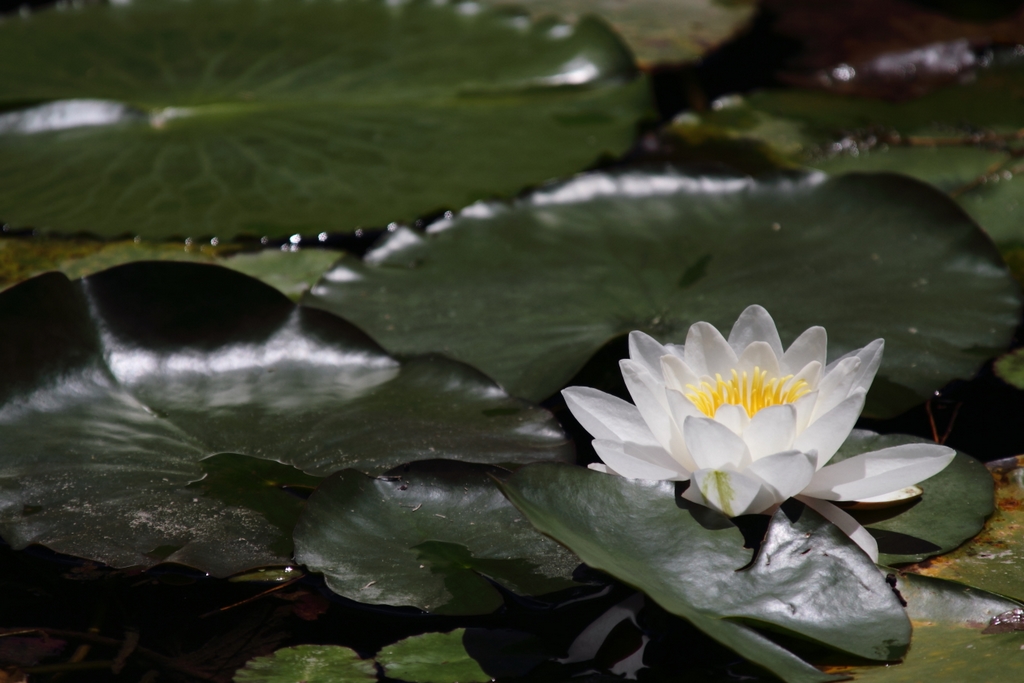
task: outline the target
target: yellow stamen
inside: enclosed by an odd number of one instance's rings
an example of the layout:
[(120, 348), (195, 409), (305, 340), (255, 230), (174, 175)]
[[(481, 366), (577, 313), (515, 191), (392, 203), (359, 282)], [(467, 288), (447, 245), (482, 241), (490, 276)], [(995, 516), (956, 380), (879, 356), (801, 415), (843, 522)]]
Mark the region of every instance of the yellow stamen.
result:
[(762, 409), (771, 406), (792, 403), (809, 392), (810, 388), (805, 380), (792, 381), (793, 375), (767, 380), (767, 373), (756, 366), (750, 376), (745, 370), (741, 375), (733, 368), (731, 379), (727, 380), (716, 374), (715, 383), (701, 382), (700, 387), (689, 384), (685, 386), (690, 392), (685, 394), (688, 399), (707, 416), (714, 417), (716, 411), (723, 404), (741, 405), (750, 417)]

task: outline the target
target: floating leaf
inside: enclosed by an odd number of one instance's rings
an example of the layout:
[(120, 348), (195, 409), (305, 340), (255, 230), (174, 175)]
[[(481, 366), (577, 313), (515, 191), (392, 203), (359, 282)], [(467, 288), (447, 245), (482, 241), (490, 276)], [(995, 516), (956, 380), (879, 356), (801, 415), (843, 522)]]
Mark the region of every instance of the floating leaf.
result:
[(574, 19), (593, 12), (606, 20), (621, 34), (639, 60), (650, 63), (690, 61), (697, 60), (736, 34), (748, 24), (754, 15), (756, 3), (751, 0), (724, 2), (717, 0), (631, 0), (627, 2), (612, 0), (482, 0), (485, 5), (526, 7), (536, 16), (552, 13)]
[(467, 652), (463, 644), (464, 629), (457, 629), (449, 633), (428, 633), (408, 638), (383, 648), (375, 657), (388, 678), (417, 683), (484, 683), (493, 680)]
[[(498, 463), (570, 458), (569, 448), (551, 414), (505, 395), (492, 381), (464, 365), (435, 356), (393, 360), (355, 327), (324, 312), (298, 307), (273, 288), (231, 270), (201, 264), (145, 262), (122, 266), (71, 283), (57, 272), (40, 276), (0, 293), (0, 318), (6, 331), (0, 346), (0, 534), (16, 549), (33, 543), (118, 566), (151, 565), (164, 560), (183, 562), (221, 576), (261, 564), (287, 563), (296, 502), (273, 485), (311, 485), (299, 469), (318, 478), (349, 466), (377, 473), (404, 462), (440, 457)], [(274, 461), (282, 465), (250, 463), (244, 456)], [(237, 490), (228, 481), (241, 476)]]
[(341, 252), (316, 249), (304, 249), (296, 251), (284, 251), (277, 249), (269, 249), (258, 252), (238, 254), (225, 259), (220, 264), (256, 278), (274, 287), (295, 301), (304, 293), (342, 256)]
[(781, 510), (772, 519), (758, 554), (752, 562), (740, 531), (725, 517), (706, 508), (688, 505), (676, 497), (673, 483), (632, 480), (568, 466), (531, 465), (518, 470), (503, 487), (507, 495), (539, 529), (572, 549), (590, 566), (602, 570), (638, 588), (670, 612), (686, 618), (704, 632), (789, 682), (830, 680), (826, 676), (747, 625), (770, 625), (863, 657), (886, 660), (899, 659), (909, 643), (911, 629), (902, 608), (872, 562), (843, 533), (806, 508), (794, 523)]
[(679, 118), (672, 130), (684, 141), (682, 156), (693, 155), (684, 148), (729, 142), (736, 146), (758, 145), (762, 157), (777, 164), (803, 164), (829, 173), (890, 171), (903, 173), (932, 184), (951, 195), (999, 244), (1015, 244), (1024, 241), (1021, 216), (1024, 211), (1024, 166), (1018, 163), (1024, 104), (1019, 93), (1024, 85), (1024, 59), (1001, 55), (993, 67), (979, 70), (977, 78), (964, 85), (952, 85), (906, 103), (893, 103), (815, 91), (787, 90), (759, 91), (745, 98), (730, 96), (719, 101), (713, 111), (699, 116), (688, 112)]
[[(877, 538), (881, 554), (879, 560), (882, 564), (916, 562), (932, 555), (948, 552), (979, 532), (993, 509), (993, 489), (990, 475), (983, 464), (967, 455), (959, 453), (943, 471), (918, 485), (924, 490), (922, 497), (901, 505), (875, 510), (850, 510)], [(903, 435), (881, 435), (863, 430), (854, 430), (830, 462), (838, 462), (862, 453), (910, 443), (927, 443), (924, 439)]]
[(993, 365), (993, 371), (1000, 378), (1009, 384), (1019, 389), (1024, 389), (1024, 349), (1018, 348), (996, 359)]
[(961, 547), (947, 554), (905, 569), (921, 574), (953, 580), (1019, 600), (1024, 600), (1024, 493), (1024, 455), (988, 464), (996, 481), (995, 496), (995, 512), (989, 519), (982, 532)]
[(356, 652), (348, 648), (334, 645), (300, 645), (278, 650), (269, 656), (255, 658), (249, 661), (244, 668), (237, 671), (233, 679), (237, 683), (295, 683), (300, 681), (304, 683), (364, 683), (378, 680), (374, 661), (361, 659)]
[(153, 237), (313, 234), (411, 219), (446, 206), (457, 208), (482, 197), (516, 192), (525, 185), (577, 171), (607, 153), (619, 154), (630, 145), (636, 124), (651, 108), (646, 82), (637, 78), (629, 52), (603, 23), (589, 18), (572, 27), (553, 21), (532, 22), (520, 14), (490, 11), (470, 2), (242, 0), (137, 0), (36, 13), (25, 19), (13, 16), (0, 29), (0, 214), (5, 222), (52, 232)]
[(493, 612), (504, 602), (491, 580), (521, 594), (538, 595), (574, 586), (570, 578), (579, 561), (573, 554), (537, 532), (500, 492), (491, 476), (508, 475), (505, 471), (483, 465), (440, 461), (415, 463), (376, 479), (352, 470), (341, 471), (324, 481), (310, 499), (295, 532), (296, 558), (312, 570), (324, 572), (327, 585), (338, 594), (363, 603), (409, 606), (444, 614), (477, 614)]
[(609, 340), (640, 328), (664, 342), (683, 342), (690, 324), (704, 319), (725, 330), (745, 307), (756, 302), (771, 311), (786, 344), (813, 324), (827, 327), (831, 359), (882, 336), (887, 343), (883, 364), (868, 400), (874, 414), (893, 415), (924, 399), (950, 379), (967, 375), (1009, 342), (1018, 323), (1021, 293), (986, 236), (941, 194), (915, 181), (891, 175), (858, 175), (829, 179), (821, 175), (793, 175), (758, 181), (747, 177), (690, 175), (668, 169), (662, 172), (593, 173), (540, 190), (513, 204), (475, 204), (453, 219), (434, 224), (424, 239), (400, 230), (361, 264), (341, 262), (316, 285), (304, 301), (351, 319), (394, 353), (441, 352), (480, 368), (515, 395), (541, 400), (559, 389)]
[(896, 586), (907, 603), (907, 610), (914, 627), (912, 647), (901, 664), (881, 667), (845, 667), (830, 670), (852, 676), (857, 681), (888, 683), (920, 683), (924, 681), (989, 681), (1016, 680), (1024, 669), (1024, 631), (990, 634), (983, 630), (995, 617), (1019, 607), (1017, 603), (981, 590), (951, 582), (908, 574), (896, 577)]

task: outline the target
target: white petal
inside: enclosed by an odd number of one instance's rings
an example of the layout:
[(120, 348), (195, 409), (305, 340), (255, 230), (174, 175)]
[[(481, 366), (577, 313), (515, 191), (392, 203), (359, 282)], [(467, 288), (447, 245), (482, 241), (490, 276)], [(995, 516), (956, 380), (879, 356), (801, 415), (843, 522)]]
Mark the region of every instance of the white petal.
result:
[(660, 369), (666, 385), (669, 388), (674, 389), (685, 394), (688, 390), (687, 385), (691, 385), (695, 387), (700, 387), (700, 378), (680, 357), (673, 355), (666, 355), (661, 357), (660, 362)]
[(666, 395), (672, 417), (669, 451), (672, 457), (689, 472), (698, 468), (693, 461), (683, 437), (682, 427), (687, 417), (703, 417), (703, 413), (687, 398), (677, 391), (666, 388)]
[(742, 376), (743, 372), (752, 373), (755, 367), (767, 372), (767, 379), (772, 379), (780, 376), (780, 369), (777, 355), (768, 343), (761, 341), (754, 341), (745, 348), (737, 361), (736, 369)]
[(826, 362), (827, 336), (825, 328), (818, 326), (814, 326), (806, 330), (794, 341), (780, 358), (780, 366), (783, 374), (795, 374), (809, 363), (815, 361), (824, 366)]
[(818, 385), (819, 398), (811, 417), (812, 423), (850, 396), (862, 362), (857, 356), (851, 356), (829, 366)]
[(870, 388), (881, 362), (884, 349), (884, 339), (876, 339), (858, 352), (857, 355), (862, 361), (861, 365), (855, 378), (852, 391), (855, 391), (860, 388), (866, 391)]
[(607, 466), (622, 476), (635, 479), (658, 480), (685, 480), (689, 478), (689, 473), (684, 471), (666, 452), (658, 447), (642, 447), (631, 444), (623, 444), (617, 441), (594, 440), (593, 445), (598, 455)]
[(865, 528), (846, 512), (830, 503), (807, 496), (802, 495), (795, 497), (836, 526), (855, 542), (874, 562), (878, 562), (878, 549), (876, 541)]
[(773, 355), (777, 358), (783, 355), (782, 344), (774, 321), (765, 309), (758, 305), (750, 305), (742, 312), (733, 327), (727, 341), (737, 354), (741, 354), (748, 345), (754, 342), (766, 342), (773, 351)]
[(717, 373), (727, 376), (731, 375), (730, 371), (736, 364), (738, 359), (736, 353), (717, 329), (708, 323), (699, 321), (690, 327), (684, 347), (684, 361), (695, 373), (701, 376), (707, 375), (713, 377)]
[(720, 511), (731, 517), (761, 512), (775, 504), (774, 496), (758, 481), (734, 471), (712, 470), (704, 469), (691, 474), (691, 484), (683, 494), (686, 499)]
[(955, 455), (955, 450), (935, 444), (907, 444), (861, 454), (823, 468), (817, 472), (803, 493), (816, 498), (839, 501), (857, 500), (879, 496), (911, 486), (938, 473), (950, 463)]
[(697, 417), (686, 417), (683, 427), (683, 435), (691, 457), (699, 469), (720, 469), (728, 467), (740, 469), (750, 463), (749, 451), (743, 440), (732, 432), (729, 428), (709, 418)]
[(757, 412), (750, 420), (742, 436), (750, 451), (751, 458), (755, 461), (765, 456), (791, 449), (796, 436), (797, 411), (792, 404), (787, 404), (767, 407)]
[(846, 439), (853, 428), (862, 410), (865, 397), (864, 392), (858, 392), (812, 423), (808, 428), (798, 435), (793, 444), (793, 449), (808, 452), (817, 451), (819, 469), (827, 463)]
[(682, 393), (673, 389), (666, 388), (665, 393), (669, 405), (669, 409), (677, 425), (681, 427), (687, 417), (706, 417), (704, 413), (688, 398)]
[(714, 417), (715, 421), (728, 427), (733, 433), (742, 438), (747, 427), (751, 420), (743, 407), (731, 404), (723, 404), (717, 410)]
[(616, 476), (621, 476), (616, 472), (603, 463), (590, 463), (588, 466), (589, 469)]
[(822, 365), (817, 361), (811, 361), (802, 368), (788, 381), (782, 386), (789, 387), (801, 381), (806, 382), (808, 388), (812, 391), (817, 391), (822, 375)]
[(650, 336), (640, 331), (631, 331), (628, 340), (629, 356), (631, 360), (639, 363), (655, 377), (661, 377), (661, 357), (669, 353), (665, 347)]
[(867, 390), (870, 386), (879, 367), (884, 349), (884, 340), (876, 339), (864, 347), (846, 354), (828, 365), (825, 370), (826, 377), (839, 367), (843, 362), (856, 357), (861, 361), (848, 383), (847, 395), (860, 388)]
[(777, 503), (781, 503), (804, 490), (814, 475), (817, 458), (816, 454), (797, 451), (787, 451), (766, 456), (756, 461), (744, 471), (745, 474), (754, 476), (763, 482), (772, 492)]
[(790, 404), (795, 408), (797, 416), (796, 425), (796, 431), (797, 435), (801, 434), (808, 426), (816, 404), (819, 394), (817, 391), (813, 391), (799, 398), (794, 403)]
[(569, 410), (585, 429), (596, 438), (601, 439), (627, 441), (647, 445), (659, 445), (657, 441), (646, 424), (635, 406), (618, 398), (589, 387), (569, 387), (561, 392)]
[(640, 363), (626, 359), (619, 362), (623, 378), (631, 396), (642, 418), (655, 438), (664, 448), (668, 448), (670, 436), (670, 417), (664, 385), (653, 377)]

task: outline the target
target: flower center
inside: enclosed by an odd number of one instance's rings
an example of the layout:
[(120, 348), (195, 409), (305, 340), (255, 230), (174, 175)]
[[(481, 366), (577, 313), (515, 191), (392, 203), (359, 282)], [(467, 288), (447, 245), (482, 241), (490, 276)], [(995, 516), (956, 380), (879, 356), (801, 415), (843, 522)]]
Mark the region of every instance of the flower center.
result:
[(733, 368), (731, 379), (723, 379), (720, 374), (716, 374), (715, 383), (702, 382), (698, 388), (692, 384), (685, 385), (689, 392), (684, 395), (707, 416), (713, 417), (720, 405), (729, 404), (742, 406), (750, 417), (762, 409), (770, 406), (791, 403), (810, 392), (810, 388), (805, 380), (800, 380), (790, 383), (793, 375), (767, 380), (767, 373), (756, 366), (751, 374), (745, 371), (740, 375)]

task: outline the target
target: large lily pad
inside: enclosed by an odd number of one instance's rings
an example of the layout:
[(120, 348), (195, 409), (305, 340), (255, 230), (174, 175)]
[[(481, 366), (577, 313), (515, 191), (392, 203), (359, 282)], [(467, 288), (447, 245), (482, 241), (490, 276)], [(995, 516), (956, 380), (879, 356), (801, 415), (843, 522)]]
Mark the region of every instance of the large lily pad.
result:
[(701, 630), (788, 681), (829, 680), (826, 676), (751, 628), (749, 624), (776, 627), (863, 657), (890, 660), (901, 657), (910, 641), (910, 625), (902, 608), (871, 561), (843, 533), (806, 508), (794, 523), (781, 510), (773, 517), (758, 555), (751, 561), (751, 551), (744, 548), (743, 534), (726, 518), (705, 508), (686, 504), (676, 497), (673, 483), (632, 480), (568, 466), (533, 465), (518, 470), (503, 487), (509, 497), (539, 529), (573, 549), (586, 563), (637, 587), (670, 612), (686, 618)]
[(295, 532), (296, 558), (312, 570), (323, 572), (328, 586), (336, 593), (364, 603), (417, 607), (441, 614), (478, 614), (492, 612), (503, 603), (500, 592), (491, 585), (492, 580), (518, 593), (537, 595), (575, 586), (570, 577), (580, 561), (573, 554), (537, 532), (503, 496), (492, 477), (509, 473), (492, 467), (444, 461), (411, 464), (378, 479), (347, 469), (325, 480), (311, 498)]
[(831, 173), (888, 171), (904, 173), (932, 184), (952, 196), (998, 243), (1023, 243), (1024, 182), (1019, 174), (1024, 170), (1018, 162), (1020, 145), (1018, 132), (1024, 119), (1024, 59), (1005, 55), (998, 58), (995, 66), (978, 71), (977, 78), (964, 85), (953, 85), (908, 102), (894, 103), (814, 91), (786, 90), (761, 91), (744, 98), (732, 96), (717, 102), (715, 110), (699, 116), (689, 113), (679, 118), (673, 130), (691, 145), (699, 146), (726, 139), (740, 145), (753, 142), (762, 146), (761, 153), (779, 164), (802, 164)]
[(970, 541), (951, 553), (931, 559), (906, 569), (921, 574), (958, 581), (1019, 600), (1024, 600), (1024, 478), (1024, 456), (990, 463), (996, 483), (996, 510), (987, 523), (983, 531)]
[(596, 13), (608, 21), (623, 37), (639, 60), (646, 63), (695, 61), (737, 33), (748, 24), (754, 14), (756, 3), (752, 0), (634, 0), (627, 2), (616, 0), (483, 0), (483, 4), (502, 6), (524, 6), (537, 15), (553, 13), (570, 18), (577, 18), (588, 13)]
[[(959, 453), (943, 471), (919, 484), (924, 492), (921, 498), (900, 506), (869, 511), (850, 510), (870, 530), (874, 530), (881, 552), (879, 560), (882, 564), (916, 562), (930, 556), (948, 552), (979, 533), (993, 509), (993, 488), (990, 474), (983, 464), (967, 455)], [(899, 434), (883, 435), (855, 429), (830, 462), (838, 462), (861, 453), (911, 443), (925, 443), (923, 439)]]
[(1019, 318), (1020, 292), (988, 239), (949, 199), (925, 185), (894, 175), (858, 175), (829, 179), (820, 174), (783, 176), (760, 181), (738, 176), (702, 176), (669, 170), (657, 172), (594, 173), (543, 189), (513, 204), (476, 204), (452, 219), (434, 224), (423, 239), (406, 230), (397, 232), (361, 264), (342, 263), (326, 274), (304, 301), (350, 318), (393, 353), (442, 352), (482, 369), (514, 394), (540, 400), (561, 388), (595, 351), (611, 339), (639, 328), (666, 342), (683, 342), (689, 325), (704, 319), (727, 331), (746, 305), (761, 303), (773, 314), (786, 344), (812, 324), (827, 327), (831, 358), (884, 336), (886, 353), (869, 399), (872, 412), (892, 415), (920, 401), (952, 378), (966, 376), (1010, 341)]
[[(240, 490), (213, 487), (201, 495), (188, 484), (217, 473), (201, 463), (208, 455), (231, 453), (279, 462), (318, 477), (350, 466), (377, 473), (404, 462), (439, 457), (498, 463), (571, 458), (571, 451), (550, 414), (504, 394), (492, 381), (464, 365), (435, 356), (396, 361), (348, 323), (322, 312), (295, 306), (278, 291), (232, 270), (200, 264), (144, 262), (125, 265), (73, 282), (57, 272), (37, 277), (0, 294), (0, 318), (6, 331), (0, 345), (0, 533), (15, 549), (37, 542), (56, 550), (117, 565), (150, 565), (165, 559), (187, 563), (221, 575), (266, 562), (266, 551), (286, 562), (288, 521), (246, 502), (272, 471), (238, 483)], [(230, 532), (214, 513), (227, 505), (262, 531), (238, 535), (248, 555), (216, 544)], [(297, 469), (282, 484), (304, 484)], [(257, 563), (253, 544), (265, 554)]]
[(515, 192), (525, 185), (580, 170), (605, 153), (619, 154), (630, 144), (636, 123), (650, 108), (646, 82), (636, 79), (630, 53), (602, 22), (587, 19), (573, 27), (553, 21), (531, 23), (525, 16), (484, 9), (472, 2), (301, 0), (139, 0), (46, 12), (0, 24), (0, 84), (0, 124), (0, 218), (10, 224), (56, 232), (157, 237), (313, 234), (405, 220), (445, 207), (457, 208), (481, 197)]

